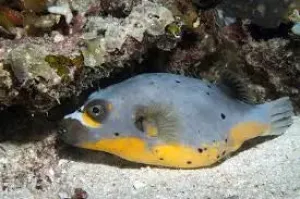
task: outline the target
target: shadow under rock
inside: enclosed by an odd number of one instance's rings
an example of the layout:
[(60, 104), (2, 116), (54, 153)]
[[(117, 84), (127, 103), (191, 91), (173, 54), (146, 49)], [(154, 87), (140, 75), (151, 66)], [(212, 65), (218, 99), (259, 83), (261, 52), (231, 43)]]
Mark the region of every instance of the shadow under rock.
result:
[(10, 141), (11, 142), (23, 143), (41, 140), (46, 137), (50, 134), (55, 130), (55, 124), (52, 122), (47, 120), (45, 116), (39, 116), (31, 114), (22, 107), (18, 106), (8, 108), (0, 113), (0, 142)]

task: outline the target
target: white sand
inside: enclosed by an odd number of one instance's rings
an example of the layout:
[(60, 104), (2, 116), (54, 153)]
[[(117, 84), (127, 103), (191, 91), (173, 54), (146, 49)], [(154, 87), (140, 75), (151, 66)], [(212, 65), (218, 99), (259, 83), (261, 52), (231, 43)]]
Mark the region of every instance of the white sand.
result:
[[(45, 199), (43, 198), (56, 199), (71, 194), (74, 188), (81, 187), (87, 191), (89, 195), (88, 199), (129, 199), (133, 198), (144, 199), (166, 199), (170, 198), (191, 199), (274, 199), (300, 199), (300, 117), (297, 117), (293, 126), (283, 135), (274, 139), (267, 141), (252, 148), (244, 151), (213, 168), (190, 170), (174, 170), (145, 167), (131, 168), (121, 168), (111, 165), (100, 163), (89, 163), (62, 159), (59, 166), (62, 172), (54, 181), (50, 190), (38, 192), (26, 188), (7, 193), (0, 193), (0, 199)], [(102, 162), (109, 161), (112, 157), (108, 155), (102, 154)], [(120, 161), (115, 159), (116, 160), (112, 161), (116, 163)]]

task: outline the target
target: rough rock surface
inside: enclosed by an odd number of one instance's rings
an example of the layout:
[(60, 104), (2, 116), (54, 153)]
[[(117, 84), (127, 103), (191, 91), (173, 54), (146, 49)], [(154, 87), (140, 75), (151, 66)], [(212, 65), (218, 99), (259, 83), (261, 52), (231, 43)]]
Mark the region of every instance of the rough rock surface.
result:
[[(87, 1), (77, 0), (70, 2), (66, 0), (36, 0), (25, 0), (18, 4), (8, 3), (6, 8), (4, 3), (0, 10), (3, 16), (0, 20), (0, 37), (0, 67), (0, 106), (7, 107), (20, 104), (27, 107), (29, 111), (37, 113), (46, 112), (57, 106), (63, 100), (79, 94), (94, 82), (107, 77), (117, 76), (121, 68), (125, 74), (129, 67), (136, 68), (149, 68), (153, 71), (159, 68), (163, 71), (191, 74), (198, 77), (207, 77), (207, 70), (220, 69), (230, 62), (233, 69), (240, 72), (241, 76), (250, 77), (249, 85), (253, 84), (260, 91), (265, 89), (259, 100), (263, 100), (281, 95), (290, 95), (298, 110), (299, 92), (297, 76), (299, 75), (299, 44), (293, 46), (291, 43), (298, 43), (297, 38), (287, 37), (287, 32), (291, 32), (291, 27), (287, 25), (282, 28), (269, 29), (268, 23), (275, 23), (286, 22), (290, 13), (299, 7), (299, 0), (291, 0), (283, 2), (284, 6), (280, 6), (280, 14), (275, 16), (273, 12), (267, 12), (275, 6), (267, 0), (262, 5), (255, 1), (256, 8), (264, 7), (264, 14), (269, 16), (262, 24), (258, 23), (261, 16), (251, 11), (252, 7), (247, 7), (247, 12), (243, 12), (243, 2), (236, 1), (230, 6), (225, 1), (216, 7), (224, 13), (234, 17), (231, 12), (236, 13), (236, 17), (247, 17), (257, 19), (252, 21), (262, 27), (257, 30), (239, 22), (225, 26), (220, 24), (220, 18), (216, 9), (205, 10), (198, 10), (190, 0), (151, 1), (147, 0), (98, 1), (92, 0)], [(273, 40), (267, 41), (252, 41), (263, 33), (263, 29), (274, 36)], [(192, 1), (197, 5), (207, 5), (205, 0)], [(152, 54), (162, 55), (155, 58), (156, 62), (148, 63), (151, 58)], [(210, 72), (211, 79), (217, 79), (216, 74)], [(273, 77), (278, 70), (280, 74)]]
[[(23, 104), (32, 112), (46, 112), (58, 105), (60, 100), (73, 96), (81, 92), (91, 82), (110, 76), (110, 73), (141, 60), (143, 55), (155, 42), (160, 36), (165, 34), (165, 27), (174, 21), (173, 13), (162, 4), (146, 0), (140, 1), (103, 1), (99, 2), (94, 1), (88, 6), (82, 1), (73, 1), (71, 6), (67, 0), (49, 3), (48, 11), (54, 14), (64, 16), (57, 19), (49, 17), (50, 15), (37, 16), (38, 12), (24, 15), (10, 8), (4, 7), (6, 17), (11, 17), (11, 12), (18, 13), (17, 17), (0, 19), (0, 25), (7, 24), (7, 29), (14, 33), (15, 29), (20, 30), (19, 36), (12, 39), (0, 38), (0, 61), (1, 66), (0, 75), (4, 79), (0, 83), (0, 104), (6, 106)], [(24, 29), (18, 29), (14, 26), (20, 23)], [(124, 16), (116, 16), (115, 13), (125, 12)], [(78, 13), (75, 15), (71, 13), (71, 8)], [(98, 73), (97, 77), (92, 75)], [(83, 3), (83, 7), (78, 6)], [(26, 0), (27, 3), (32, 1)]]

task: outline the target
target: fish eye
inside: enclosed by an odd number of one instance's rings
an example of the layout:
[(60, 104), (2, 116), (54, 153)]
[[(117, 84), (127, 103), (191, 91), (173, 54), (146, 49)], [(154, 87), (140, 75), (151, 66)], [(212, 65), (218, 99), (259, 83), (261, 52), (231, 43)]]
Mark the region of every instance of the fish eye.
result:
[(97, 99), (90, 102), (84, 107), (84, 112), (90, 117), (94, 120), (98, 122), (102, 122), (107, 116), (109, 111), (109, 103), (103, 100), (101, 100)]
[(89, 109), (89, 113), (92, 115), (96, 116), (96, 117), (102, 114), (106, 114), (105, 113), (104, 107), (99, 105), (96, 105), (94, 106)]

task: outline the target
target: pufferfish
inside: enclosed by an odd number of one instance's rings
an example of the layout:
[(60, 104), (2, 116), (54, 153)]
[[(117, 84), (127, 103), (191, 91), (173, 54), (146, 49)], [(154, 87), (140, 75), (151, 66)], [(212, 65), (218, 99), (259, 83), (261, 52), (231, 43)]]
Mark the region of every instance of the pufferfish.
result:
[(76, 111), (65, 116), (63, 120), (63, 130), (60, 136), (65, 142), (76, 147), (106, 152), (118, 156), (123, 159), (133, 162), (172, 168), (197, 168), (211, 166), (239, 149), (244, 142), (259, 136), (282, 135), (292, 123), (293, 108), (289, 97), (283, 97), (276, 100), (260, 104), (251, 103), (247, 95), (247, 88), (240, 79), (230, 73), (223, 76), (222, 80), (217, 84), (190, 77), (167, 73), (151, 73), (147, 74), (141, 74), (92, 93), (81, 107)]

